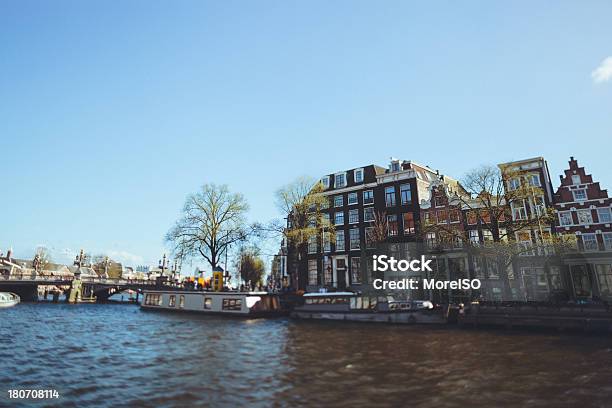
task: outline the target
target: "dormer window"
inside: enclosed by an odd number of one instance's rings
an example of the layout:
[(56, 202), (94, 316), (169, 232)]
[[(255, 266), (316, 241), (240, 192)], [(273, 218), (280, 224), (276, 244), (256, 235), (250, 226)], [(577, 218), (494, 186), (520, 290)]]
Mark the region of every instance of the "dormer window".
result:
[(579, 175), (572, 175), (572, 184), (577, 185), (581, 183), (581, 180)]
[(392, 172), (396, 172), (400, 171), (400, 165), (399, 161), (392, 161), (391, 164), (391, 170)]
[(346, 174), (344, 173), (337, 173), (339, 174), (335, 174), (335, 188), (342, 188), (346, 186)]
[(329, 176), (326, 176), (322, 178), (321, 181), (325, 189), (328, 189), (330, 186), (330, 180)]
[(363, 181), (363, 169), (355, 169), (354, 172), (354, 182), (357, 183), (362, 183)]

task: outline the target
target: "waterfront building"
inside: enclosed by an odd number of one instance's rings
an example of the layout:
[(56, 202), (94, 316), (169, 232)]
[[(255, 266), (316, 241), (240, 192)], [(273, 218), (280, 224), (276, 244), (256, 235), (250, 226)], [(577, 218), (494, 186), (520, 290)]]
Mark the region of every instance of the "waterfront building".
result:
[(303, 252), (296, 255), (296, 247), (288, 247), (291, 272), (297, 279), (293, 280), (297, 288), (309, 291), (316, 291), (322, 288), (343, 290), (348, 287), (358, 290), (372, 279), (371, 262), (364, 262), (365, 256), (375, 247), (374, 231), (377, 225), (383, 223), (387, 234), (385, 241), (390, 244), (418, 242), (418, 226), (420, 222), (419, 198), (428, 194), (429, 185), (437, 179), (437, 173), (430, 168), (411, 161), (391, 159), (387, 168), (372, 164), (323, 176), (321, 180), (324, 189), (322, 193), (328, 200), (327, 208), (320, 209), (324, 216), (334, 225), (334, 231), (322, 231), (321, 240), (313, 236)]
[(572, 297), (576, 299), (590, 299), (597, 298), (609, 301), (612, 300), (612, 199), (608, 197), (607, 190), (603, 189), (598, 182), (594, 181), (592, 175), (586, 173), (585, 168), (580, 166), (575, 158), (571, 157), (569, 161), (569, 166), (560, 177), (560, 185), (554, 195), (556, 222), (555, 228), (557, 233), (575, 236), (578, 249), (578, 253), (566, 257), (564, 270), (566, 278), (566, 283)]

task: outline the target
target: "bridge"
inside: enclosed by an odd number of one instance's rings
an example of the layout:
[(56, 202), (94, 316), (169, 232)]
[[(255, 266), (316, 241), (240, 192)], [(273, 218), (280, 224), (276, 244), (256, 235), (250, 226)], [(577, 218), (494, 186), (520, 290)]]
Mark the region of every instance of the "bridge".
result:
[(13, 273), (6, 275), (0, 275), (0, 291), (8, 291), (17, 293), (25, 300), (35, 300), (38, 296), (38, 286), (56, 286), (68, 290), (73, 287), (73, 283), (78, 281), (83, 288), (86, 294), (95, 296), (99, 300), (104, 300), (116, 293), (122, 292), (126, 290), (132, 290), (141, 294), (143, 290), (158, 288), (163, 284), (160, 282), (144, 279), (135, 279), (92, 277), (87, 276), (76, 278), (70, 275), (61, 275), (39, 274), (33, 272)]

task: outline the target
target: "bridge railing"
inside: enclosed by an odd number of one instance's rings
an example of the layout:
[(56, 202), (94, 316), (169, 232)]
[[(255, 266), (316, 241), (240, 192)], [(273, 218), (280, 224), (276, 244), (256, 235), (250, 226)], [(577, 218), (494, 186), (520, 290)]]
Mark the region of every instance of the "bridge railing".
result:
[[(33, 272), (4, 274), (0, 274), (0, 281), (21, 281), (44, 282), (63, 282), (70, 283), (75, 279), (74, 276), (66, 275), (58, 275), (38, 274), (32, 271)], [(95, 277), (81, 277), (80, 279), (83, 283), (109, 285), (109, 286), (146, 285), (155, 286), (156, 284), (155, 280), (139, 279), (111, 278)]]
[(72, 282), (73, 278), (72, 276), (64, 275), (55, 275), (37, 274), (33, 272), (28, 272), (24, 273), (18, 273), (4, 274), (0, 274), (0, 281), (42, 281), (40, 282), (49, 281), (55, 282), (60, 281)]

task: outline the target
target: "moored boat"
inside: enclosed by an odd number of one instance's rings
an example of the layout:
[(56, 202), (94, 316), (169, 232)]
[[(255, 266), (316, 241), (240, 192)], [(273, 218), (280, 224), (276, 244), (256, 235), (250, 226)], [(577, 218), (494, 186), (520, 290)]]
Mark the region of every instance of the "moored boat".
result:
[(20, 302), (20, 298), (17, 294), (9, 292), (0, 292), (0, 308), (6, 308), (11, 307), (16, 305)]
[(199, 313), (204, 314), (212, 314), (243, 317), (269, 317), (278, 316), (287, 313), (282, 307), (278, 295), (266, 292), (200, 291), (166, 290), (145, 290), (141, 307), (145, 310), (156, 310)]
[(392, 296), (372, 296), (362, 295), (350, 292), (332, 292), (330, 293), (304, 293), (304, 304), (294, 308), (290, 316), (300, 319), (335, 320), (370, 322), (410, 324), (445, 324), (447, 321), (444, 309), (435, 306), (429, 301), (412, 300), (402, 301), (395, 300)]

